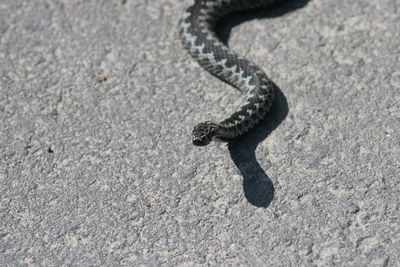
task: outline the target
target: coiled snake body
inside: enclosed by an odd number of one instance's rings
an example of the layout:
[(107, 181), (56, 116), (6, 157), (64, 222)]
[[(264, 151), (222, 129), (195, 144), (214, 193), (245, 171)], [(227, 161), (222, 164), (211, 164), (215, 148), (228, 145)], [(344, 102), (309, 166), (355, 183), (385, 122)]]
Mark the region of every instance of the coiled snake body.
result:
[(218, 123), (208, 121), (201, 123), (194, 127), (192, 134), (192, 141), (195, 146), (204, 146), (208, 144), (212, 141), (230, 141), (248, 131), (263, 119), (265, 115), (270, 109), (274, 95), (272, 82), (262, 70), (253, 63), (232, 51), (218, 39), (214, 31), (216, 24), (220, 18), (232, 12), (269, 6), (280, 0), (195, 0), (195, 3), (187, 9), (180, 24), (180, 36), (183, 44), (193, 58), (197, 60), (202, 67), (214, 75), (243, 92), (247, 97), (247, 102), (228, 118)]

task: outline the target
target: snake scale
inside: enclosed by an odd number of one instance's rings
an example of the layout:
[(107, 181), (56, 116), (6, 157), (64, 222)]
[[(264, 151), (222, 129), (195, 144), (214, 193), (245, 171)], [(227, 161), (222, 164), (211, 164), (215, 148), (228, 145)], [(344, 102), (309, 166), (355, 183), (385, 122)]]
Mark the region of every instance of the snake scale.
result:
[(281, 0), (195, 0), (194, 4), (187, 9), (180, 23), (180, 37), (184, 46), (191, 56), (198, 61), (201, 66), (210, 73), (236, 88), (247, 96), (247, 101), (239, 110), (224, 120), (218, 123), (209, 121), (203, 122), (195, 126), (192, 133), (192, 143), (197, 146), (204, 146), (208, 144), (212, 141), (223, 141), (228, 142), (242, 135), (251, 129), (262, 120), (271, 107), (274, 95), (274, 90), (273, 83), (262, 70), (253, 63), (229, 49), (224, 43), (219, 40), (215, 32), (215, 27), (220, 18), (228, 14), (239, 11), (260, 8), (270, 6)]

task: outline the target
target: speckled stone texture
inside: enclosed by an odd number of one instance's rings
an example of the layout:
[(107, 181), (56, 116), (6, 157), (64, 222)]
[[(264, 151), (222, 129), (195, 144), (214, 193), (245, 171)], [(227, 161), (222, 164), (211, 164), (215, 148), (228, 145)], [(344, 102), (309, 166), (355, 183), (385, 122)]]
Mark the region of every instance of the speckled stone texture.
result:
[(0, 266), (120, 265), (175, 266), (205, 265), (210, 266), (301, 266), (353, 265), (400, 266), (400, 2), (395, 0), (353, 1), (309, 0), (291, 1), (274, 9), (241, 14), (227, 18), (218, 29), (219, 34), (236, 51), (254, 61), (271, 77), (279, 89), (272, 113), (254, 132), (228, 145), (222, 143), (200, 148), (191, 145), (190, 134), (193, 125), (204, 120), (219, 120), (234, 111), (244, 100), (239, 93), (202, 70), (182, 48), (177, 31), (179, 18), (191, 1), (159, 0), (79, 1), (72, 0), (0, 0)]

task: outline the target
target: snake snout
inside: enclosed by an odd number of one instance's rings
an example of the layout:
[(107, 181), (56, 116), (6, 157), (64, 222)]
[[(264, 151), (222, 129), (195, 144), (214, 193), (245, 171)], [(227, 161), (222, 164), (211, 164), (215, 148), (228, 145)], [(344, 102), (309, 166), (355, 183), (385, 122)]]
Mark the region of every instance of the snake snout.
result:
[(211, 139), (207, 138), (192, 138), (192, 141), (193, 145), (198, 146), (204, 146), (208, 145), (211, 141)]
[(217, 126), (215, 123), (207, 122), (206, 122), (198, 124), (193, 130), (192, 135), (192, 141), (193, 145), (198, 146), (205, 146), (211, 142), (212, 141), (212, 137), (214, 136), (216, 132)]

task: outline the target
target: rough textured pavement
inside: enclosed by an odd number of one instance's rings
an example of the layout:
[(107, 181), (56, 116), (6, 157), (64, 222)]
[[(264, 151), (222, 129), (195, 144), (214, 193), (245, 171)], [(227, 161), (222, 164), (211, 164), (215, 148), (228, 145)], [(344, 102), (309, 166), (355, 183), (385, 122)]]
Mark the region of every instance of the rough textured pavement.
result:
[(222, 119), (242, 103), (239, 93), (202, 70), (183, 50), (177, 35), (177, 23), (184, 9), (191, 1), (160, 0), (88, 1), (64, 0), (0, 0), (0, 265), (80, 265), (249, 265), (350, 265), (399, 266), (400, 230), (400, 70), (400, 4), (397, 0), (345, 1), (317, 0), (294, 1), (271, 10), (243, 14), (227, 18), (219, 30), (221, 36), (234, 49), (259, 64), (274, 81), (279, 89), (272, 113), (256, 131), (232, 144), (215, 144), (202, 148), (191, 146), (190, 133), (193, 125), (203, 120)]

